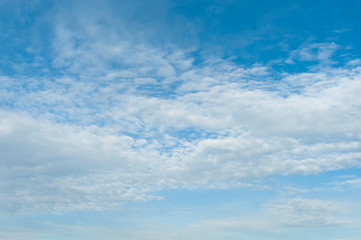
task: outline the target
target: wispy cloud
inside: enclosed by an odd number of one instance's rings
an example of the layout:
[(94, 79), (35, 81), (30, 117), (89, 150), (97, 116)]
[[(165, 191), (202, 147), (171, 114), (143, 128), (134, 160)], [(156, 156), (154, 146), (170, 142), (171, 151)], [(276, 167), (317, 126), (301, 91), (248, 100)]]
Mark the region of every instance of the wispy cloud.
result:
[(333, 43), (311, 43), (300, 47), (299, 49), (291, 51), (290, 56), (285, 62), (289, 64), (295, 64), (295, 61), (313, 61), (318, 62), (323, 64), (327, 64), (334, 63), (332, 59), (332, 57), (333, 53), (341, 48), (340, 46), (332, 42)]
[(345, 219), (346, 207), (339, 203), (330, 201), (326, 201), (317, 199), (311, 199), (294, 198), (290, 199), (286, 199), (280, 202), (267, 205), (275, 215), (282, 216), (282, 225), (295, 226), (310, 226), (315, 227), (333, 225), (344, 225), (350, 224), (350, 220)]

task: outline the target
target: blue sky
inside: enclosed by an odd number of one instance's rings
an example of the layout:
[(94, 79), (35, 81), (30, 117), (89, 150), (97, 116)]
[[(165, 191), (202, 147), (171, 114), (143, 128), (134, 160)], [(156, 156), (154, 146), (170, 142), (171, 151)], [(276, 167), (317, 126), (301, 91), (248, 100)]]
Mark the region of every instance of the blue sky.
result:
[(147, 1), (5, 1), (0, 3), (0, 239), (25, 240), (95, 239), (118, 240), (202, 239), (297, 240), (361, 240), (361, 210), (359, 202), (361, 195), (361, 50), (360, 3), (356, 1), (180, 1), (161, 0)]

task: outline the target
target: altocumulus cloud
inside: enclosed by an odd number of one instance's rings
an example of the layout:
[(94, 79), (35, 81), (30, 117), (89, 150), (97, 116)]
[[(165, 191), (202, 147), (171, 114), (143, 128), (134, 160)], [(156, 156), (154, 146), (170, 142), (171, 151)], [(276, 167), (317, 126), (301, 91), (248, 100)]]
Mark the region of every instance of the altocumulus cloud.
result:
[[(27, 65), (21, 64), (16, 66), (21, 75), (0, 77), (0, 91), (1, 109), (0, 114), (1, 170), (1, 211), (58, 211), (87, 209), (96, 210), (115, 207), (126, 201), (143, 201), (163, 198), (156, 193), (168, 189), (184, 189), (230, 187), (238, 183), (275, 176), (321, 173), (327, 171), (361, 166), (361, 97), (361, 67), (355, 62), (336, 67), (331, 59), (333, 53), (343, 47), (333, 43), (311, 43), (293, 51), (284, 62), (313, 61), (315, 66), (306, 72), (280, 72), (271, 64), (256, 64), (247, 67), (238, 65), (230, 60), (207, 56), (200, 62), (195, 61), (195, 49), (170, 46), (160, 46), (135, 40), (128, 26), (121, 21), (111, 24), (111, 17), (90, 14), (86, 21), (73, 12), (59, 12), (52, 22), (54, 30), (50, 43), (50, 64), (37, 74), (26, 74)], [(285, 202), (282, 207), (271, 205), (291, 219), (305, 209), (312, 215), (301, 216), (301, 225), (314, 222), (327, 225), (338, 222), (328, 214), (333, 208), (320, 202), (295, 198)], [(323, 218), (314, 218), (314, 208), (327, 213)], [(228, 218), (223, 224), (244, 224)]]
[[(309, 73), (284, 74), (273, 82), (274, 71), (270, 66), (243, 68), (226, 61), (213, 60), (199, 65), (189, 65), (183, 69), (177, 69), (173, 77), (155, 75), (152, 85), (170, 93), (166, 95), (153, 94), (140, 83), (125, 81), (121, 72), (113, 79), (105, 82), (77, 79), (67, 76), (50, 80), (46, 78), (23, 78), (21, 83), (5, 76), (1, 78), (3, 109), (1, 115), (2, 191), (3, 210), (36, 209), (99, 209), (119, 204), (123, 201), (144, 200), (155, 197), (156, 191), (173, 188), (206, 188), (219, 185), (226, 186), (241, 181), (279, 175), (320, 173), (324, 171), (360, 166), (360, 103), (358, 95), (361, 90), (360, 67), (321, 68)], [(167, 58), (176, 53), (170, 52), (158, 57), (175, 69), (177, 64)], [(143, 50), (150, 60), (153, 54), (159, 54), (157, 49)], [(187, 53), (181, 53), (182, 62), (191, 62), (187, 57)], [(140, 63), (143, 68), (155, 69), (147, 63)], [(6, 103), (16, 106), (15, 110), (8, 107)], [(176, 87), (168, 87), (172, 82), (177, 83)], [(182, 50), (176, 49), (178, 56)], [(92, 52), (88, 52), (89, 57), (93, 57)], [(41, 83), (40, 87), (31, 84)]]

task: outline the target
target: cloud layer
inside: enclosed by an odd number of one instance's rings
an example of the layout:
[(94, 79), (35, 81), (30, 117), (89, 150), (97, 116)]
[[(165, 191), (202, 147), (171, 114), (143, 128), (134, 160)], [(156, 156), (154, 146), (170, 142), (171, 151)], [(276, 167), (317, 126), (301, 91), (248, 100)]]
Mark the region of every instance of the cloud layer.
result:
[[(88, 17), (70, 12), (59, 10), (51, 22), (53, 29), (49, 42), (48, 64), (42, 64), (43, 58), (34, 58), (31, 64), (13, 63), (19, 73), (0, 76), (0, 95), (1, 199), (1, 210), (5, 211), (101, 209), (114, 207), (125, 201), (142, 201), (160, 197), (156, 192), (168, 189), (228, 187), (274, 176), (318, 174), (327, 171), (361, 166), (361, 98), (361, 68), (355, 59), (342, 66), (336, 66), (332, 55), (342, 47), (332, 42), (306, 44), (292, 51), (280, 64), (290, 64), (300, 61), (312, 62), (312, 66), (304, 72), (280, 71), (277, 65), (256, 63), (250, 66), (242, 66), (231, 60), (210, 55), (198, 56), (196, 49), (165, 45), (161, 46), (145, 41), (120, 18), (110, 25), (112, 17), (98, 13), (93, 15), (88, 8)], [(33, 46), (26, 49), (30, 55), (37, 51)], [(38, 70), (28, 74), (29, 68)]]

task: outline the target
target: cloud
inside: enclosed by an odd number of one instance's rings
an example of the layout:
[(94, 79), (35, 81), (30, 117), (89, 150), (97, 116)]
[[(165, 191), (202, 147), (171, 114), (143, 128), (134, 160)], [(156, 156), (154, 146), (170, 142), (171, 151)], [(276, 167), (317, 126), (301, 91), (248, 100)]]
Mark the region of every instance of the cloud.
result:
[(340, 181), (332, 182), (331, 185), (335, 185), (342, 189), (344, 189), (346, 187), (353, 189), (357, 189), (361, 188), (361, 180), (360, 178), (356, 178), (353, 176), (351, 176), (350, 179), (344, 180), (345, 181)]
[(361, 65), (361, 59), (354, 59), (352, 60), (351, 60), (346, 64), (352, 66), (357, 66)]
[[(1, 161), (2, 165), (1, 174), (4, 180), (1, 185), (2, 191), (1, 205), (5, 211), (37, 209), (45, 209), (53, 211), (80, 209), (95, 209), (125, 201), (142, 201), (153, 197), (149, 194), (143, 195), (149, 190), (131, 181), (136, 181), (137, 175), (132, 175), (129, 166), (130, 161), (137, 161), (137, 158), (141, 159), (137, 164), (131, 164), (133, 168), (137, 166), (142, 168), (142, 162), (152, 157), (152, 152), (147, 152), (146, 156), (142, 156), (141, 151), (136, 151), (130, 147), (138, 144), (130, 137), (99, 134), (74, 127), (60, 124), (52, 124), (45, 120), (40, 121), (23, 114), (12, 114), (1, 112)], [(142, 169), (138, 173), (146, 174)]]
[[(42, 88), (17, 85), (11, 78), (1, 78), (13, 87), (2, 88), (4, 102), (12, 103), (19, 111), (2, 110), (0, 134), (2, 150), (3, 180), (3, 210), (46, 209), (52, 211), (83, 209), (100, 209), (119, 205), (125, 201), (143, 201), (156, 198), (156, 191), (172, 188), (200, 188), (233, 186), (234, 182), (265, 178), (279, 175), (302, 174), (317, 174), (326, 171), (360, 166), (360, 123), (358, 94), (360, 89), (360, 83), (358, 79), (359, 69), (327, 69), (313, 74), (319, 79), (315, 81), (311, 74), (288, 74), (279, 84), (279, 91), (269, 91), (267, 81), (252, 89), (240, 76), (231, 77), (197, 91), (181, 89), (182, 94), (172, 97), (140, 95), (136, 92), (117, 93), (117, 83), (111, 82), (104, 86), (100, 83), (84, 83), (68, 77), (49, 81), (45, 80)], [(228, 75), (233, 76), (234, 66), (230, 64)], [(24, 78), (24, 82), (37, 83), (33, 78)], [(224, 72), (225, 62), (218, 67)], [(217, 71), (218, 64), (214, 64), (213, 71)], [(296, 88), (299, 92), (293, 93), (292, 88)]]
[[(230, 60), (209, 56), (197, 58), (197, 50), (167, 45), (157, 45), (138, 37), (122, 19), (110, 24), (113, 17), (99, 13), (88, 18), (73, 12), (59, 11), (52, 22), (54, 31), (51, 39), (50, 66), (44, 66), (44, 71), (0, 77), (0, 97), (1, 187), (2, 211), (46, 210), (51, 211), (112, 208), (126, 201), (142, 201), (159, 198), (157, 191), (168, 189), (193, 188), (228, 187), (238, 183), (248, 186), (248, 181), (276, 176), (299, 174), (317, 174), (327, 171), (361, 166), (360, 138), (361, 134), (360, 69), (357, 65), (338, 67), (315, 68), (311, 71), (300, 73), (281, 73), (267, 65), (257, 64), (247, 67), (238, 65)], [(333, 53), (341, 47), (334, 43), (316, 43), (300, 47), (292, 52), (289, 61), (317, 61), (329, 64)]]
[(269, 235), (274, 234), (280, 231), (279, 227), (279, 223), (270, 219), (267, 219), (267, 217), (262, 218), (262, 219), (256, 216), (250, 216), (246, 217), (240, 217), (226, 218), (205, 220), (193, 225), (189, 226), (190, 229), (194, 231), (206, 231), (217, 232), (217, 233), (221, 232), (226, 233), (243, 232), (248, 232), (262, 234), (267, 234)]
[(333, 226), (331, 225), (340, 226), (351, 223), (346, 219), (344, 217), (346, 210), (345, 206), (337, 202), (327, 201), (316, 199), (293, 198), (291, 199), (286, 199), (278, 203), (272, 204), (268, 204), (267, 207), (276, 215), (281, 217), (283, 225), (292, 226), (307, 226), (311, 227), (328, 226)]
[(289, 64), (294, 64), (295, 62), (293, 61), (316, 61), (324, 64), (328, 64), (333, 63), (332, 56), (334, 52), (340, 49), (340, 46), (334, 43), (311, 43), (301, 47), (299, 49), (291, 51), (290, 56), (285, 62)]
[(250, 237), (258, 236), (259, 237), (263, 236), (266, 238), (276, 239), (282, 236), (286, 236), (290, 233), (294, 234), (295, 229), (307, 230), (310, 234), (315, 228), (326, 227), (340, 228), (350, 226), (351, 220), (347, 216), (348, 210), (343, 203), (332, 201), (328, 201), (317, 199), (293, 198), (276, 200), (263, 205), (263, 211), (253, 211), (252, 214), (242, 213), (238, 216), (223, 218), (218, 218), (203, 220), (197, 223), (192, 224), (187, 227), (189, 231), (200, 232), (210, 232), (214, 234), (219, 234), (230, 235), (235, 234), (238, 236), (244, 234)]

